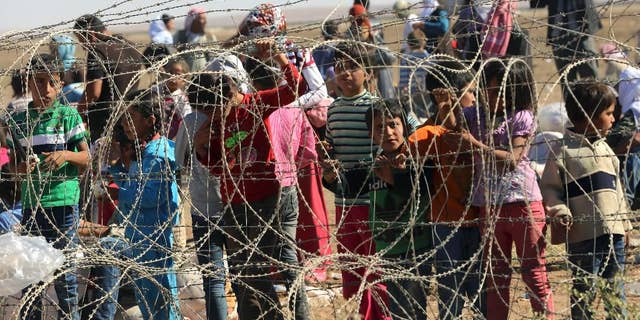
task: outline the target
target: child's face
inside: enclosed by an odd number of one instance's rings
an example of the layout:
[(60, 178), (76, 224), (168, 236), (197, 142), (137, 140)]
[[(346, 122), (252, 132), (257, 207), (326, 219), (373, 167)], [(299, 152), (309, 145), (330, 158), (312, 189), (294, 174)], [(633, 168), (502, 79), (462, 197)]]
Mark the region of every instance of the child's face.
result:
[(183, 66), (179, 63), (174, 63), (167, 68), (167, 73), (170, 74), (170, 78), (166, 81), (166, 85), (170, 92), (173, 92), (179, 89), (183, 89), (185, 85), (185, 81), (183, 76), (185, 72)]
[(477, 89), (475, 81), (474, 81), (470, 83), (462, 90), (462, 94), (460, 97), (460, 105), (464, 108), (471, 107), (475, 105), (476, 101), (475, 91)]
[(382, 148), (384, 152), (393, 152), (399, 149), (404, 142), (404, 131), (402, 119), (395, 117), (396, 118), (376, 116), (373, 121), (371, 133), (371, 137), (374, 143)]
[(50, 107), (56, 99), (62, 85), (62, 83), (59, 74), (52, 74), (45, 72), (38, 72), (29, 77), (28, 86), (33, 98), (34, 107)]
[(599, 132), (603, 137), (607, 134), (612, 127), (615, 121), (614, 113), (615, 109), (615, 103), (606, 109), (601, 112), (597, 117), (592, 120), (594, 126)]
[(132, 106), (130, 106), (122, 119), (122, 123), (121, 124), (127, 137), (132, 141), (139, 141), (146, 138), (146, 136), (152, 133), (155, 121), (155, 116), (145, 117)]
[(345, 96), (349, 97), (354, 96), (360, 93), (365, 89), (364, 85), (367, 78), (367, 73), (362, 68), (362, 67), (352, 60), (341, 60), (336, 62), (335, 66), (336, 82), (343, 94)]

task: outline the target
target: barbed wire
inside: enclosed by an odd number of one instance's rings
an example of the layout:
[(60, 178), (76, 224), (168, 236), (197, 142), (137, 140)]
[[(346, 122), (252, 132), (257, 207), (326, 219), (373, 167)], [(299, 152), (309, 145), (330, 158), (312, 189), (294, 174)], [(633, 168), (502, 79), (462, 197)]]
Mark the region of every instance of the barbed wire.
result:
[[(634, 115), (623, 115), (632, 125), (613, 129), (625, 133), (619, 144), (607, 148), (597, 130), (576, 144), (581, 126), (603, 126), (595, 115), (607, 108), (578, 103), (587, 121), (547, 139), (534, 117), (551, 109), (545, 105), (566, 100), (562, 91), (574, 84), (574, 76), (592, 63), (619, 64), (611, 86), (619, 86), (619, 73), (636, 67), (633, 56), (638, 50), (634, 20), (640, 11), (635, 1), (611, 0), (589, 7), (607, 27), (593, 34), (569, 24), (550, 24), (545, 9), (512, 11), (529, 52), (502, 60), (502, 74), (489, 77), (497, 59), (487, 57), (485, 23), (457, 16), (464, 6), (444, 14), (450, 23), (435, 49), (419, 58), (399, 49), (408, 42), (402, 32), (408, 21), (391, 8), (374, 9), (365, 16), (350, 16), (336, 5), (327, 16), (309, 16), (309, 23), (279, 26), (288, 10), (300, 10), (308, 2), (294, 1), (269, 7), (221, 9), (209, 1), (135, 3), (125, 0), (94, 12), (106, 29), (144, 25), (162, 20), (147, 18), (177, 9), (203, 6), (196, 14), (232, 13), (257, 14), (256, 25), (268, 20), (276, 27), (258, 39), (243, 35), (230, 40), (242, 27), (184, 46), (167, 45), (165, 55), (142, 54), (151, 47), (147, 37), (137, 34), (109, 35), (98, 28), (85, 34), (65, 27), (76, 20), (0, 34), (0, 83), (18, 77), (26, 98), (56, 93), (70, 73), (47, 72), (55, 81), (44, 87), (35, 86), (34, 58), (49, 50), (60, 61), (59, 45), (70, 44), (82, 50), (71, 54), (72, 68), (92, 79), (79, 81), (88, 90), (96, 90), (89, 83), (96, 80), (103, 91), (92, 104), (74, 100), (73, 108), (60, 106), (48, 119), (34, 101), (27, 109), (12, 109), (19, 95), (2, 94), (3, 120), (3, 142), (10, 156), (0, 182), (22, 183), (22, 189), (1, 200), (7, 209), (22, 200), (21, 234), (42, 236), (65, 253), (66, 262), (53, 278), (12, 296), (0, 298), (2, 319), (22, 319), (39, 307), (43, 294), (45, 317), (92, 318), (120, 316), (126, 318), (173, 319), (255, 318), (342, 319), (357, 317), (405, 319), (474, 317), (479, 319), (569, 317), (586, 308), (594, 312), (606, 311), (611, 318), (634, 318), (637, 298), (637, 211), (633, 209), (635, 176), (633, 139), (636, 128)], [(393, 104), (420, 122), (412, 138), (401, 133), (407, 153), (401, 169), (393, 168), (393, 186), (383, 178), (386, 165), (378, 155), (392, 156), (375, 142), (376, 117), (394, 119)], [(325, 48), (339, 56), (336, 75), (314, 79), (325, 66), (311, 63), (310, 53)], [(384, 99), (340, 96), (344, 82), (353, 81), (362, 68), (365, 88)], [(520, 110), (508, 102), (518, 100), (518, 73), (532, 73), (535, 83), (527, 84), (533, 105)], [(52, 167), (47, 151), (90, 152), (86, 168), (68, 154), (61, 167)], [(557, 198), (550, 196), (550, 170), (535, 173), (532, 162), (559, 167)], [(609, 56), (576, 46), (583, 39), (613, 46)], [(559, 235), (568, 245), (556, 245), (558, 221), (570, 210), (572, 226)], [(452, 89), (449, 104), (436, 104), (436, 81)], [(362, 39), (352, 24), (367, 20), (377, 41)], [(590, 176), (593, 163), (605, 166), (613, 187)], [(34, 155), (41, 161), (30, 173), (17, 173), (16, 166)], [(80, 141), (72, 140), (76, 122), (84, 122), (92, 133)], [(336, 183), (329, 182), (327, 155), (338, 161)], [(282, 51), (293, 64), (284, 68), (267, 57)], [(468, 53), (456, 44), (478, 38), (478, 48)], [(320, 113), (329, 136), (311, 122), (312, 112)], [(365, 111), (374, 105), (381, 110), (366, 128)], [(550, 65), (563, 51), (568, 61), (560, 71)], [(481, 29), (453, 31), (455, 24), (479, 23)], [(397, 2), (409, 11), (423, 11), (425, 4)], [(626, 285), (626, 303), (615, 290), (614, 280)], [(338, 27), (332, 39), (321, 38), (333, 22)], [(59, 287), (62, 280), (79, 283), (80, 290)], [(443, 129), (450, 118), (464, 123), (462, 127)], [(471, 74), (464, 88), (456, 88), (455, 80)], [(473, 106), (463, 105), (464, 94), (474, 94)], [(534, 159), (525, 151), (541, 149), (548, 151)], [(392, 93), (384, 91), (384, 77), (391, 77)], [(54, 42), (59, 35), (71, 35), (71, 43)], [(495, 111), (494, 101), (504, 101), (505, 112)], [(396, 86), (408, 70), (406, 90)], [(541, 34), (549, 28), (560, 33), (556, 38)], [(206, 60), (201, 69), (189, 68), (199, 59)], [(531, 113), (527, 129), (519, 121)], [(585, 12), (575, 8), (562, 17)], [(571, 125), (565, 112), (561, 127)], [(335, 99), (330, 107), (323, 103), (332, 95)], [(602, 265), (588, 270), (598, 258)], [(111, 219), (105, 219), (105, 211), (113, 211)], [(601, 298), (591, 304), (595, 291)]]

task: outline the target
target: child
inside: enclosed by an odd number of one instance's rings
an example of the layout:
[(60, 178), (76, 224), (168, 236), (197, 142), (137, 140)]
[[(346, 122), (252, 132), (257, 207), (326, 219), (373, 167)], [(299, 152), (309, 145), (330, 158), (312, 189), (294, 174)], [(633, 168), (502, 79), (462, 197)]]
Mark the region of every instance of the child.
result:
[(7, 105), (6, 110), (10, 113), (14, 113), (21, 112), (27, 110), (28, 104), (32, 101), (32, 97), (28, 94), (27, 89), (26, 73), (24, 69), (20, 69), (13, 72), (11, 79), (11, 87), (13, 91), (12, 101)]
[[(139, 265), (136, 271), (140, 272), (135, 283), (140, 290), (136, 292), (137, 301), (144, 319), (156, 318), (173, 320), (181, 318), (178, 308), (178, 300), (176, 275), (173, 269), (174, 261), (170, 254), (173, 244), (173, 228), (178, 222), (178, 192), (174, 174), (175, 168), (174, 143), (160, 134), (161, 100), (151, 94), (136, 90), (126, 97), (129, 103), (121, 122), (126, 137), (133, 142), (134, 150), (128, 169), (123, 166), (110, 166), (110, 172), (119, 188), (119, 208), (126, 208), (127, 212), (123, 212), (125, 227), (125, 236), (132, 247), (127, 254)], [(138, 271), (147, 268), (158, 268), (165, 271), (151, 275)], [(116, 163), (115, 156), (110, 162)]]
[[(338, 248), (339, 253), (367, 256), (375, 254), (375, 245), (372, 240), (372, 235), (368, 225), (370, 200), (368, 192), (359, 192), (368, 184), (368, 180), (337, 180), (336, 166), (339, 162), (339, 172), (346, 172), (357, 168), (361, 161), (371, 161), (371, 155), (376, 149), (371, 144), (371, 140), (365, 119), (366, 112), (376, 98), (365, 89), (366, 82), (371, 78), (366, 68), (369, 64), (366, 49), (357, 43), (342, 43), (337, 46), (334, 58), (337, 84), (343, 94), (328, 108), (325, 150), (319, 150), (320, 162), (324, 169), (323, 178), (326, 187), (335, 192), (336, 217)], [(366, 319), (384, 319), (384, 306), (373, 297), (377, 295), (381, 296), (382, 301), (386, 301), (384, 285), (380, 284), (371, 285), (372, 289), (365, 289), (360, 304), (359, 313)], [(342, 270), (343, 296), (348, 300), (358, 293), (362, 281), (372, 283), (376, 277), (367, 273), (367, 266), (361, 265), (347, 270)], [(345, 259), (345, 262), (355, 262)]]
[(465, 302), (463, 295), (473, 302), (474, 312), (485, 314), (485, 306), (482, 302), (483, 296), (480, 292), (480, 263), (472, 262), (478, 260), (478, 253), (481, 249), (480, 229), (477, 223), (477, 212), (468, 209), (471, 183), (468, 178), (472, 176), (472, 162), (468, 153), (462, 152), (457, 141), (451, 139), (464, 128), (461, 109), (475, 106), (475, 82), (473, 72), (464, 65), (454, 60), (445, 60), (432, 65), (427, 74), (426, 86), (438, 111), (431, 124), (420, 127), (408, 140), (417, 162), (428, 160), (434, 168), (440, 168), (434, 171), (430, 180), (433, 184), (430, 201), (431, 206), (430, 219), (433, 223), (433, 242), (435, 250), (435, 265), (437, 273), (443, 276), (438, 277), (438, 304), (440, 319), (453, 319), (461, 317)]
[(425, 277), (430, 274), (431, 264), (426, 262), (424, 255), (431, 247), (431, 233), (426, 223), (425, 212), (429, 202), (429, 189), (427, 181), (430, 180), (430, 170), (421, 173), (410, 160), (407, 169), (406, 158), (408, 147), (406, 140), (411, 130), (407, 123), (407, 119), (400, 104), (392, 100), (383, 102), (378, 100), (366, 113), (366, 123), (374, 144), (380, 147), (376, 163), (375, 172), (378, 178), (371, 182), (369, 194), (371, 200), (369, 216), (369, 222), (375, 243), (375, 250), (386, 259), (393, 277), (407, 273), (409, 278), (422, 277), (418, 280), (385, 280), (389, 297), (389, 310), (393, 318), (412, 319), (427, 319), (425, 303), (429, 285)]
[(210, 173), (221, 178), (221, 189), (222, 201), (228, 209), (223, 215), (228, 241), (227, 253), (229, 258), (230, 274), (242, 278), (233, 278), (235, 294), (238, 300), (238, 314), (240, 319), (275, 318), (279, 315), (279, 300), (274, 290), (269, 269), (275, 255), (275, 247), (278, 237), (273, 228), (280, 196), (280, 188), (275, 173), (274, 163), (270, 158), (273, 151), (269, 142), (270, 136), (265, 120), (278, 106), (290, 103), (301, 93), (295, 90), (304, 87), (299, 80), (299, 73), (283, 52), (271, 57), (274, 50), (274, 40), (256, 40), (258, 59), (265, 61), (272, 59), (279, 65), (287, 81), (287, 85), (253, 94), (243, 94), (238, 91), (238, 84), (224, 72), (200, 74), (195, 82), (205, 84), (200, 86), (190, 86), (189, 94), (195, 104), (209, 104), (217, 108), (194, 136), (194, 147), (199, 161), (210, 168)]
[[(552, 295), (546, 272), (545, 247), (545, 215), (539, 186), (527, 155), (529, 143), (536, 131), (534, 112), (536, 107), (534, 79), (529, 67), (521, 60), (493, 60), (485, 65), (484, 73), (489, 113), (479, 108), (464, 108), (466, 120), (473, 136), (466, 135), (473, 148), (480, 148), (479, 153), (474, 153), (474, 179), (472, 205), (480, 211), (483, 234), (492, 234), (484, 254), (492, 269), (487, 273), (492, 276), (486, 280), (487, 290), (488, 319), (506, 319), (509, 312), (509, 290), (512, 271), (510, 267), (512, 244), (516, 242), (516, 252), (521, 261), (521, 274), (531, 294), (530, 302), (535, 313), (551, 318), (553, 313)], [(505, 117), (493, 131), (487, 128), (498, 114)]]
[[(78, 175), (81, 168), (85, 168), (90, 162), (85, 128), (77, 111), (61, 104), (57, 99), (62, 83), (62, 68), (58, 60), (50, 54), (37, 54), (31, 60), (28, 67), (29, 80), (28, 84), (33, 100), (26, 110), (12, 114), (9, 121), (9, 136), (7, 142), (11, 151), (11, 163), (15, 172), (21, 175), (22, 181), (21, 199), (23, 207), (22, 226), (27, 234), (43, 236), (57, 249), (72, 249), (77, 245), (78, 205), (80, 191)], [(63, 274), (54, 281), (59, 303), (59, 318), (79, 319), (78, 306), (77, 278), (73, 259), (69, 259)], [(23, 290), (25, 300), (35, 293), (34, 302), (21, 311), (23, 317), (40, 318), (42, 309), (41, 300), (36, 287)]]
[[(188, 191), (189, 195), (194, 242), (196, 246), (198, 262), (203, 269), (203, 284), (205, 295), (205, 305), (208, 319), (227, 319), (227, 304), (225, 291), (226, 277), (226, 271), (223, 255), (226, 239), (222, 229), (222, 213), (223, 209), (220, 192), (220, 181), (219, 177), (211, 175), (208, 168), (198, 161), (193, 151), (193, 139), (196, 133), (212, 115), (215, 109), (213, 105), (205, 103), (205, 98), (192, 94), (190, 100), (199, 102), (193, 105), (193, 112), (185, 116), (178, 130), (176, 137), (176, 165), (181, 170), (183, 183)], [(210, 85), (203, 81), (204, 77), (196, 76), (193, 83), (189, 88), (190, 93), (194, 92), (194, 88)]]
[[(618, 176), (619, 170), (619, 161), (604, 139), (616, 119), (613, 116), (616, 98), (612, 89), (603, 83), (593, 82), (573, 84), (566, 98), (566, 108), (568, 116), (574, 127), (566, 130), (563, 139), (554, 145), (546, 164), (541, 183), (545, 203), (552, 221), (552, 243), (566, 243), (567, 251), (573, 274), (573, 288), (571, 298), (571, 318), (576, 319), (592, 319), (592, 305), (597, 290), (601, 292), (609, 318), (623, 318), (627, 316), (624, 305), (624, 283), (621, 277), (624, 271), (625, 257), (625, 236), (632, 228), (626, 212), (631, 212), (626, 201), (623, 186)], [(604, 280), (601, 288), (598, 281), (600, 277)]]
[(185, 84), (185, 75), (189, 72), (187, 64), (182, 60), (170, 60), (164, 67), (167, 78), (161, 91), (164, 98), (164, 114), (162, 119), (165, 131), (169, 139), (174, 139), (183, 118), (192, 112), (186, 93), (184, 92)]
[(400, 77), (398, 86), (399, 92), (403, 95), (408, 95), (412, 97), (410, 101), (410, 109), (419, 119), (426, 118), (430, 115), (427, 109), (427, 102), (424, 98), (426, 70), (425, 66), (426, 62), (425, 60), (429, 55), (425, 49), (426, 39), (423, 32), (419, 30), (415, 30), (408, 35), (407, 40), (409, 51), (403, 55), (400, 64)]

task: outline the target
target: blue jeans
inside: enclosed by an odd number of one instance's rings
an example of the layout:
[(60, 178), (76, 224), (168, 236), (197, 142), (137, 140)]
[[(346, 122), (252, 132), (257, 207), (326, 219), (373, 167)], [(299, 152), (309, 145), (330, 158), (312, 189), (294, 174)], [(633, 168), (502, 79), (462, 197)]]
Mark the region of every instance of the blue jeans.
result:
[[(287, 289), (290, 290), (299, 276), (301, 276), (300, 265), (297, 256), (296, 233), (299, 213), (298, 200), (298, 191), (296, 186), (290, 186), (281, 188), (280, 199), (277, 209), (278, 213), (277, 217), (279, 230), (279, 237), (277, 241), (278, 260), (283, 264), (281, 272)], [(309, 319), (309, 314), (307, 297), (303, 280), (297, 288), (292, 300), (288, 304), (289, 309), (292, 311), (296, 320), (300, 320)]]
[(191, 216), (194, 241), (196, 246), (198, 262), (206, 270), (203, 270), (203, 284), (205, 295), (207, 319), (212, 320), (223, 320), (227, 319), (227, 304), (225, 290), (226, 269), (224, 264), (223, 249), (226, 245), (226, 239), (221, 229), (222, 223), (221, 217), (207, 217), (197, 212), (192, 211)]
[(616, 234), (606, 234), (596, 238), (574, 243), (568, 243), (567, 248), (569, 255), (569, 260), (572, 264), (573, 280), (573, 288), (571, 298), (571, 309), (572, 319), (593, 319), (591, 304), (595, 297), (596, 292), (600, 291), (608, 315), (607, 319), (625, 319), (627, 315), (625, 304), (624, 282), (621, 277), (624, 271), (625, 259), (625, 249), (624, 236)]
[[(103, 264), (93, 268), (92, 272), (95, 278), (94, 282), (96, 287), (92, 302), (98, 304), (95, 308), (95, 312), (91, 318), (99, 320), (113, 320), (116, 314), (119, 293), (121, 272), (118, 266), (110, 264), (110, 265)], [(123, 260), (130, 256), (130, 245), (123, 239), (115, 237), (104, 237), (99, 240), (99, 247), (103, 256), (110, 256), (114, 259)], [(88, 309), (91, 315), (92, 305)]]
[[(77, 231), (79, 216), (77, 205), (56, 207), (32, 209), (24, 209), (21, 223), (26, 234), (33, 236), (42, 236), (55, 248), (60, 250), (71, 251), (76, 247), (78, 242)], [(75, 259), (67, 257), (62, 268), (63, 273), (58, 273), (54, 281), (54, 286), (58, 300), (58, 318), (65, 319), (79, 320), (78, 301), (78, 286)], [(23, 289), (23, 299), (27, 299), (31, 295), (35, 295), (33, 302), (20, 311), (20, 319), (42, 319), (42, 306), (41, 294), (36, 287), (31, 286)]]
[(396, 265), (402, 267), (403, 272), (412, 268), (412, 272), (414, 279), (407, 279), (389, 280), (385, 281), (389, 303), (389, 310), (393, 319), (404, 319), (427, 320), (427, 310), (426, 303), (429, 290), (429, 281), (426, 277), (431, 274), (431, 261), (422, 261), (416, 262), (412, 260), (410, 261), (404, 259)]
[[(436, 249), (435, 262), (437, 274), (448, 274), (438, 278), (438, 303), (440, 319), (456, 319), (460, 317), (465, 303), (462, 295), (474, 302), (474, 313), (486, 314), (485, 298), (480, 289), (480, 280), (482, 255), (480, 228), (476, 227), (462, 227), (456, 228), (436, 223), (433, 228), (433, 244)], [(456, 272), (449, 273), (455, 269), (460, 269)]]

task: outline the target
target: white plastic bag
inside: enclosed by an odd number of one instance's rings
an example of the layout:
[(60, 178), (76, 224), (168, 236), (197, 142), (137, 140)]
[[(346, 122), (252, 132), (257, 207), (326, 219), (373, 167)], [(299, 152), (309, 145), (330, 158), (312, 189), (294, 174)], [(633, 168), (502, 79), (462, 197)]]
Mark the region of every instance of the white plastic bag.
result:
[(19, 236), (12, 232), (0, 235), (0, 296), (6, 296), (16, 294), (29, 285), (44, 281), (53, 276), (54, 271), (61, 267), (65, 259), (62, 251), (54, 248), (42, 237)]

